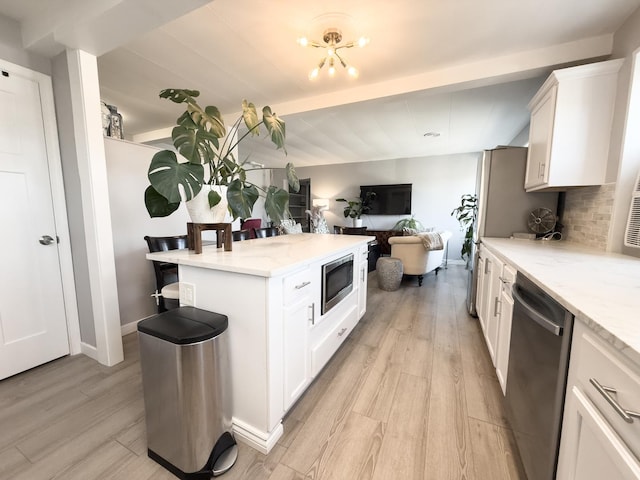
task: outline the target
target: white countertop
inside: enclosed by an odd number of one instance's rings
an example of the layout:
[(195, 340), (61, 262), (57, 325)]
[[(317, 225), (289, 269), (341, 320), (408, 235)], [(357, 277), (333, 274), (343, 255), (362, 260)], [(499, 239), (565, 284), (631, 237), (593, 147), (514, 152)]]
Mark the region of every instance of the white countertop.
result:
[(186, 249), (146, 254), (147, 259), (211, 269), (267, 277), (282, 275), (301, 266), (354, 247), (365, 244), (376, 238), (370, 236), (323, 234), (305, 234), (285, 235), (233, 242), (232, 251), (228, 252), (213, 245), (203, 246), (203, 254), (197, 254)]
[(493, 252), (516, 268), (544, 290), (602, 337), (635, 362), (640, 365), (640, 258), (604, 252), (563, 241), (539, 241), (497, 238), (481, 238), (482, 242)]

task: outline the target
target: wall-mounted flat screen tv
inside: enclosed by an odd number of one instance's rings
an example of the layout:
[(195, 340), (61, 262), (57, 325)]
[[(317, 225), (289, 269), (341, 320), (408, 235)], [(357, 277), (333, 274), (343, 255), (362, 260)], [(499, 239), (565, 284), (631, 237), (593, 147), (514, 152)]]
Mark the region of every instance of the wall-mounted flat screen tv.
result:
[(375, 192), (376, 196), (371, 204), (371, 208), (368, 212), (369, 215), (398, 215), (411, 214), (412, 184), (391, 184), (389, 185), (369, 185), (360, 187), (360, 196), (363, 200), (367, 192)]

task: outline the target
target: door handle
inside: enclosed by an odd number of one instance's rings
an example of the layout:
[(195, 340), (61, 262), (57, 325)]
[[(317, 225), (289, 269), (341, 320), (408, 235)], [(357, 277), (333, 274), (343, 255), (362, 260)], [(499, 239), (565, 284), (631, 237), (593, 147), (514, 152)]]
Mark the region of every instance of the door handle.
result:
[(50, 245), (54, 243), (58, 243), (58, 237), (54, 238), (48, 235), (44, 235), (40, 237), (39, 242), (40, 244), (45, 245)]

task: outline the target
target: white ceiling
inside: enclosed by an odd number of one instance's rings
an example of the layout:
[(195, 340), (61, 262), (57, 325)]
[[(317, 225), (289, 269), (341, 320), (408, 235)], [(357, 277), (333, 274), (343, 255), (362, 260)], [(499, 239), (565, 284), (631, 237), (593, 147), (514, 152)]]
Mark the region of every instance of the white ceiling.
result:
[[(556, 66), (602, 58), (611, 52), (612, 34), (640, 4), (640, 0), (459, 0), (450, 1), (426, 0), (216, 0), (148, 33), (142, 33), (118, 48), (98, 56), (102, 98), (123, 113), (126, 134), (138, 142), (164, 138), (182, 110), (179, 105), (157, 98), (161, 88), (196, 88), (202, 92), (202, 103), (217, 105), (223, 113), (237, 112), (244, 97), (261, 107), (268, 104), (287, 121), (287, 159), (298, 166), (478, 151), (509, 142), (528, 122), (527, 103), (550, 70)], [(311, 83), (306, 76), (319, 60), (319, 51), (298, 46), (295, 40), (303, 34), (319, 40), (326, 27), (341, 28), (346, 41), (365, 34), (372, 40), (365, 49), (349, 49), (344, 56), (361, 71), (359, 80), (350, 80), (340, 69), (334, 79), (323, 76)], [(79, 5), (77, 0), (0, 0), (0, 13), (32, 26), (42, 13), (41, 4)], [(267, 141), (261, 141), (252, 153), (253, 160), (271, 165), (284, 165), (284, 157)], [(439, 131), (440, 137), (423, 137), (426, 131)]]

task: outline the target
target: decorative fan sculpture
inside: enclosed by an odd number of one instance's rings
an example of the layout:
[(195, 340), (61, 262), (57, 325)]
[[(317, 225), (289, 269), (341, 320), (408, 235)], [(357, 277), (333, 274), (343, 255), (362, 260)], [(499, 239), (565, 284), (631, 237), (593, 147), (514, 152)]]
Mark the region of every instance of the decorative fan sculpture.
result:
[(538, 235), (543, 235), (552, 232), (556, 224), (556, 216), (552, 211), (546, 208), (537, 208), (530, 212), (528, 219), (528, 226), (530, 230)]

